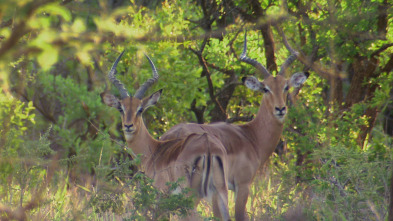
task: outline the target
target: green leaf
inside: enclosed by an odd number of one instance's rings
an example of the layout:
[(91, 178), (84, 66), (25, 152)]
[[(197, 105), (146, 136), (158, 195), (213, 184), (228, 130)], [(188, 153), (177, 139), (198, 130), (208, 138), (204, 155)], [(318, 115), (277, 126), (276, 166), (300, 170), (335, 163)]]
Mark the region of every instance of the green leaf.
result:
[(86, 26), (84, 21), (80, 18), (76, 18), (74, 22), (71, 27), (72, 31), (76, 33), (81, 33), (85, 31), (86, 30)]
[(66, 8), (62, 6), (61, 6), (57, 3), (52, 3), (54, 4), (50, 4), (46, 5), (38, 10), (37, 9), (37, 14), (42, 13), (48, 13), (48, 14), (61, 16), (64, 20), (68, 22), (71, 21), (72, 16), (69, 10)]
[(43, 52), (42, 50), (41, 54), (37, 57), (38, 62), (43, 69), (44, 71), (49, 70), (52, 66), (52, 65), (56, 63), (58, 59), (58, 50), (51, 45), (49, 44), (44, 44), (46, 45), (42, 45)]
[(85, 44), (77, 53), (77, 56), (82, 63), (86, 65), (90, 64), (91, 62), (90, 51), (94, 50), (93, 45), (89, 44)]

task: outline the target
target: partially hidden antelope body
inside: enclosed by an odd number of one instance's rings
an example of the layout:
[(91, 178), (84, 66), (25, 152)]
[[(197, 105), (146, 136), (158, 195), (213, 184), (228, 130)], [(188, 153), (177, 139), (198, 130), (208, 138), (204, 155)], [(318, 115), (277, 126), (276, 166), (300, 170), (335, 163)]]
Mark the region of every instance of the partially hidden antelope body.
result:
[(183, 137), (193, 133), (207, 133), (218, 137), (227, 149), (229, 163), (229, 170), (227, 176), (228, 187), (235, 192), (235, 216), (236, 220), (247, 220), (249, 219), (246, 213), (246, 205), (249, 194), (249, 188), (257, 171), (267, 160), (274, 151), (278, 143), (283, 131), (283, 124), (287, 111), (286, 102), (290, 87), (297, 89), (305, 82), (308, 77), (308, 73), (299, 72), (292, 75), (290, 79), (286, 79), (284, 75), (286, 68), (297, 58), (298, 53), (291, 48), (283, 34), (284, 42), (291, 54), (282, 65), (279, 73), (275, 76), (271, 75), (263, 65), (255, 60), (246, 56), (247, 46), (247, 40), (245, 35), (244, 48), (239, 60), (252, 65), (264, 76), (264, 81), (260, 82), (256, 77), (251, 76), (242, 78), (244, 84), (252, 90), (260, 92), (264, 94), (260, 104), (259, 110), (255, 118), (251, 121), (242, 125), (229, 124), (224, 122), (208, 124), (180, 124), (175, 126), (162, 136), (159, 140), (168, 140)]
[[(124, 50), (116, 60), (108, 74), (109, 81), (119, 90), (121, 98), (119, 99), (105, 90), (101, 95), (103, 102), (109, 106), (118, 109), (121, 115), (122, 123), (122, 128), (128, 146), (136, 154), (141, 154), (141, 166), (146, 175), (154, 180), (154, 185), (161, 190), (168, 191), (166, 182), (174, 182), (183, 177), (187, 178), (185, 182), (181, 183), (181, 187), (190, 187), (196, 194), (195, 207), (202, 198), (208, 198), (213, 201), (213, 210), (216, 217), (220, 217), (223, 220), (230, 220), (228, 209), (228, 187), (226, 181), (226, 172), (228, 167), (226, 150), (219, 140), (205, 132), (199, 133), (191, 133), (181, 139), (177, 138), (164, 141), (159, 141), (153, 138), (148, 131), (143, 121), (142, 116), (143, 112), (149, 107), (157, 103), (161, 95), (162, 90), (157, 91), (150, 96), (144, 98), (145, 91), (158, 80), (159, 75), (151, 59), (146, 55), (153, 70), (153, 77), (149, 79), (136, 91), (134, 96), (130, 96), (121, 81), (116, 78), (116, 67), (124, 52)], [(184, 220), (198, 220), (194, 210), (191, 215)]]

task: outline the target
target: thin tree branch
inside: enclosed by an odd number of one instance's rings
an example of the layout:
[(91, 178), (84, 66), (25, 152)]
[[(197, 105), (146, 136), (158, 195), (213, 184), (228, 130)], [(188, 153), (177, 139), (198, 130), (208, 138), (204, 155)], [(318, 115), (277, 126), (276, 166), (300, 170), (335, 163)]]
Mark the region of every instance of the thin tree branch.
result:
[(380, 48), (371, 54), (371, 56), (378, 56), (384, 51), (390, 47), (392, 47), (393, 45), (393, 43), (388, 43), (390, 44), (385, 44)]
[(34, 108), (40, 113), (41, 113), (42, 116), (51, 122), (55, 124), (56, 123), (56, 119), (51, 115), (47, 113), (41, 108), (37, 105), (35, 101), (30, 100), (26, 95), (27, 94), (22, 93), (18, 90), (13, 91), (20, 96), (26, 101), (28, 102), (32, 101)]
[(381, 71), (382, 72), (388, 73), (392, 71), (393, 69), (393, 54), (391, 54), (390, 57), (389, 61), (387, 63)]
[(191, 111), (193, 111), (196, 117), (198, 125), (199, 124), (203, 124), (204, 122), (204, 112), (206, 108), (206, 106), (202, 106), (201, 108), (197, 108), (196, 105), (196, 99), (193, 99), (192, 103), (191, 104)]
[(229, 76), (231, 76), (235, 73), (234, 72), (233, 70), (224, 69), (217, 66), (215, 64), (209, 63), (206, 61), (206, 65), (209, 67), (214, 69), (225, 74)]
[(226, 113), (225, 111), (219, 103), (216, 98), (214, 94), (214, 87), (212, 82), (210, 73), (206, 62), (202, 55), (201, 51), (197, 51), (193, 49), (190, 47), (189, 49), (195, 54), (196, 54), (199, 60), (199, 61), (203, 68), (203, 73), (207, 80), (208, 85), (208, 89), (210, 98), (215, 104), (215, 105), (219, 106), (221, 111), (225, 114)]
[(13, 30), (11, 34), (5, 42), (1, 45), (0, 50), (0, 58), (2, 57), (17, 44), (20, 38), (21, 38), (30, 31), (28, 27), (26, 27), (26, 22), (34, 13), (38, 8), (46, 4), (55, 1), (53, 0), (42, 0), (42, 1), (35, 2), (37, 3), (31, 5), (31, 7), (27, 10), (26, 17), (25, 19), (20, 21), (19, 23), (15, 24)]

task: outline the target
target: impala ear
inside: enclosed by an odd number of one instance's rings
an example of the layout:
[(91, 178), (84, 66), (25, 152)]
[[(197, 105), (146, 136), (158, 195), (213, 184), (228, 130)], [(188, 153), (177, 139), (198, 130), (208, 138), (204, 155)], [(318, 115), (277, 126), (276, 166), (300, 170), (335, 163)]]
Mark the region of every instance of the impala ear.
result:
[(293, 74), (290, 80), (290, 85), (295, 88), (297, 88), (304, 84), (304, 83), (307, 79), (309, 75), (309, 72), (298, 72), (294, 74)]
[(242, 80), (244, 85), (250, 89), (256, 91), (260, 91), (265, 88), (265, 85), (261, 82), (255, 77), (251, 76), (247, 76), (249, 77), (243, 77)]
[(113, 95), (109, 93), (105, 92), (104, 92), (100, 94), (103, 103), (111, 107), (113, 107), (119, 109), (120, 105), (120, 101)]
[(145, 110), (151, 106), (156, 104), (158, 101), (162, 93), (162, 90), (164, 89), (159, 89), (161, 90), (157, 91), (150, 96), (151, 97), (144, 98), (142, 102), (142, 106), (143, 110)]

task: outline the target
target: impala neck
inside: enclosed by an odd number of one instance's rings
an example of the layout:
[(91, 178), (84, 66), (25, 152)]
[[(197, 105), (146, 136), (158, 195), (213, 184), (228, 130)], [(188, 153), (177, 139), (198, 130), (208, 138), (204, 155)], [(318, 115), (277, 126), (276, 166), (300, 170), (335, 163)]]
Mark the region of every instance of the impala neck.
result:
[(259, 147), (255, 149), (258, 153), (262, 164), (265, 162), (274, 151), (278, 143), (283, 131), (283, 122), (281, 122), (274, 116), (272, 112), (273, 108), (271, 104), (268, 103), (267, 99), (262, 98), (261, 104), (258, 112), (256, 117), (250, 122), (246, 124), (248, 129), (249, 134), (254, 138), (255, 144)]
[(142, 165), (144, 165), (156, 150), (158, 146), (159, 142), (151, 136), (144, 123), (142, 119), (141, 118), (140, 126), (141, 124), (140, 128), (137, 133), (132, 136), (133, 137), (126, 137), (127, 144), (129, 148), (131, 148), (133, 152), (137, 155), (141, 154)]

